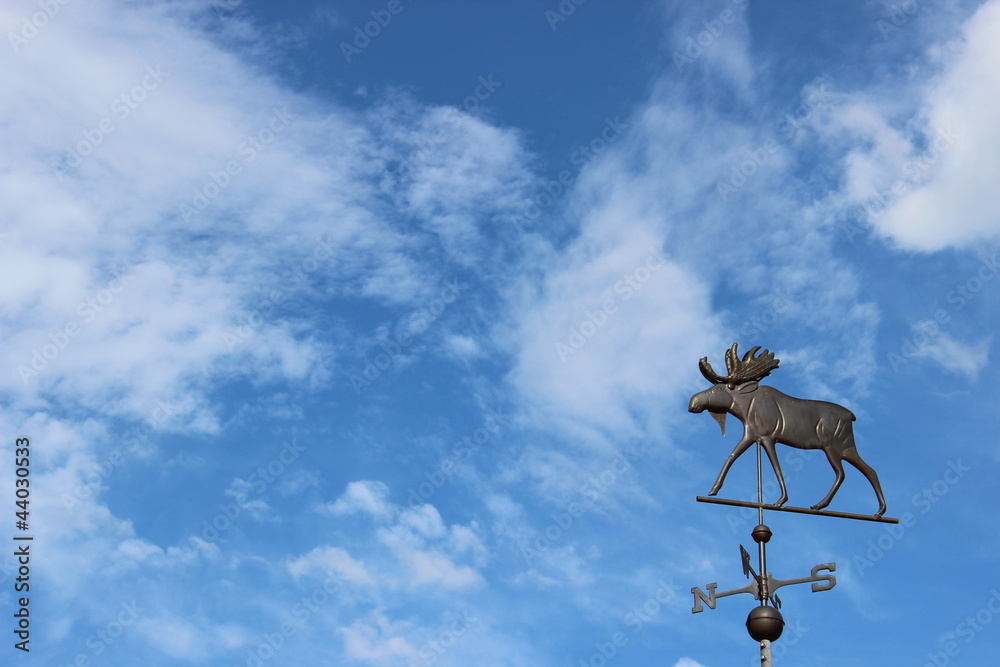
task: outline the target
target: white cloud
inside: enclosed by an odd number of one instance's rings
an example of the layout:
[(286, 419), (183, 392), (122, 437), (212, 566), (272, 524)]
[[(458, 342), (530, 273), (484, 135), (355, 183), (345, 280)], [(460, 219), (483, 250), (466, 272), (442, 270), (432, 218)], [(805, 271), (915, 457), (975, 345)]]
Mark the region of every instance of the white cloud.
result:
[(674, 667), (706, 667), (703, 664), (691, 658), (686, 657), (682, 657), (675, 663)]
[(342, 637), (349, 657), (367, 663), (379, 665), (392, 665), (404, 660), (409, 664), (415, 664), (420, 656), (418, 651), (402, 634), (410, 629), (410, 624), (390, 621), (381, 611), (377, 610), (371, 614), (371, 621), (356, 621), (347, 627), (341, 627), (337, 631)]
[[(67, 8), (39, 36), (63, 45), (53, 49), (33, 43), (20, 52), (18, 67), (4, 68), (4, 86), (19, 93), (22, 103), (45, 110), (22, 118), (6, 130), (16, 134), (33, 128), (35, 141), (20, 157), (23, 169), (0, 179), (11, 212), (9, 241), (0, 250), (14, 261), (24, 261), (23, 287), (8, 295), (9, 316), (18, 317), (7, 361), (38, 373), (26, 379), (7, 374), (3, 388), (16, 394), (54, 395), (90, 405), (112, 405), (123, 414), (141, 414), (141, 405), (184, 395), (195, 369), (210, 369), (232, 351), (224, 340), (262, 286), (234, 279), (235, 261), (256, 267), (274, 260), (230, 240), (212, 251), (208, 233), (222, 231), (214, 221), (231, 217), (240, 199), (255, 198), (263, 211), (292, 201), (262, 201), (248, 189), (267, 172), (297, 171), (296, 196), (316, 180), (306, 175), (314, 165), (291, 166), (299, 149), (275, 141), (251, 161), (239, 154), (240, 143), (265, 126), (282, 93), (273, 85), (262, 81), (200, 36), (157, 14), (162, 7), (135, 13), (127, 26), (94, 39), (90, 23), (117, 11), (109, 3), (96, 3), (83, 13)], [(298, 344), (287, 329), (266, 326), (233, 357), (259, 360), (258, 371), (302, 377), (315, 352), (309, 343)], [(188, 225), (178, 208), (231, 160), (243, 160), (240, 176), (224, 176), (230, 184)], [(206, 235), (202, 251), (175, 251), (192, 237), (192, 225)], [(263, 231), (252, 222), (231, 238), (250, 241)], [(39, 102), (53, 89), (61, 90), (61, 104)], [(56, 336), (57, 355), (35, 357)], [(317, 232), (299, 227), (288, 240)], [(115, 267), (121, 268), (126, 278), (113, 281)], [(141, 51), (131, 48), (137, 39), (145, 45)], [(295, 248), (282, 240), (274, 247)], [(122, 94), (135, 108), (122, 104)]]
[(397, 535), (403, 531), (417, 540), (441, 538), (445, 533), (445, 527), (439, 512), (433, 505), (425, 504), (405, 510), (399, 518)]
[[(402, 568), (402, 574), (383, 569), (369, 573), (364, 566), (338, 547), (317, 547), (308, 554), (293, 561), (289, 567), (295, 577), (321, 565), (330, 569), (343, 570), (345, 578), (352, 578), (348, 573), (352, 571), (368, 582), (370, 576), (386, 586), (415, 587), (436, 584), (451, 589), (462, 589), (485, 583), (477, 569), (486, 565), (490, 555), (479, 536), (479, 526), (475, 523), (446, 525), (439, 512), (433, 505), (427, 504), (399, 509), (388, 501), (389, 487), (381, 481), (363, 480), (349, 483), (345, 492), (338, 500), (322, 507), (322, 512), (334, 515), (361, 513), (379, 522), (374, 534)], [(368, 562), (382, 562), (380, 555), (373, 550)], [(464, 565), (458, 561), (470, 561), (473, 565)]]
[(983, 369), (987, 368), (989, 364), (989, 351), (993, 336), (988, 336), (974, 343), (964, 343), (957, 340), (948, 334), (941, 332), (916, 349), (912, 356), (920, 358), (928, 358), (936, 362), (950, 372), (964, 376), (971, 381), (975, 380)]
[(278, 492), (283, 496), (293, 496), (303, 493), (306, 489), (314, 488), (319, 486), (319, 477), (314, 471), (302, 470), (294, 470), (282, 476), (278, 484)]
[(406, 581), (408, 586), (421, 586), (429, 584), (438, 584), (451, 589), (461, 589), (483, 583), (483, 578), (474, 567), (456, 564), (457, 559), (470, 557), (479, 566), (485, 565), (487, 553), (473, 526), (454, 525), (449, 529), (444, 523), (437, 509), (428, 503), (402, 511), (395, 525), (377, 530), (379, 539), (392, 551), (399, 563), (405, 567), (407, 572)]
[[(318, 386), (331, 381), (320, 360), (335, 358), (352, 326), (335, 317), (334, 327), (281, 308), (307, 297), (332, 301), (345, 296), (384, 308), (413, 308), (436, 296), (456, 264), (493, 251), (481, 238), (496, 214), (516, 198), (525, 173), (519, 134), (458, 112), (459, 127), (401, 189), (389, 172), (417, 146), (432, 142), (433, 122), (445, 109), (412, 103), (411, 113), (379, 115), (398, 102), (391, 98), (363, 113), (296, 93), (262, 71), (275, 41), (239, 14), (228, 14), (216, 32), (208, 3), (124, 3), (96, 0), (84, 8), (69, 3), (0, 69), (0, 82), (11, 102), (0, 109), (0, 141), (13, 168), (0, 173), (4, 211), (0, 263), (18, 279), (0, 281), (0, 325), (6, 333), (0, 353), (3, 424), (43, 441), (33, 482), (61, 492), (32, 499), (39, 537), (49, 546), (36, 574), (65, 600), (63, 624), (70, 627), (93, 611), (79, 600), (102, 600), (90, 590), (115, 573), (132, 572), (135, 581), (157, 580), (161, 570), (192, 564), (222, 568), (260, 557), (226, 551), (194, 536), (186, 546), (168, 546), (150, 536), (141, 505), (108, 507), (104, 492), (121, 478), (120, 468), (105, 465), (113, 450), (132, 463), (182, 454), (158, 451), (163, 431), (221, 434), (220, 406), (213, 400), (219, 380)], [(429, 580), (461, 581), (472, 570), (449, 559), (483, 560), (474, 540), (435, 524), (426, 512), (409, 518), (406, 531), (434, 544), (414, 557)], [(379, 482), (357, 482), (333, 505), (332, 512), (361, 512), (386, 521), (396, 513)], [(158, 646), (176, 630), (178, 651), (201, 658), (207, 638), (172, 620), (183, 604), (163, 594), (164, 620), (149, 626), (148, 639)], [(359, 580), (368, 576), (364, 563), (330, 547), (296, 563), (299, 569), (339, 564)], [(40, 9), (35, 1), (0, 4), (0, 26), (5, 36)], [(250, 499), (241, 507), (260, 519), (274, 516), (265, 499)], [(135, 443), (114, 436), (123, 423), (143, 427)], [(313, 484), (305, 477), (281, 491), (296, 492)], [(230, 495), (248, 491), (245, 482), (236, 481)]]
[(476, 571), (470, 567), (456, 565), (449, 556), (432, 550), (424, 551), (409, 549), (401, 549), (398, 553), (399, 561), (408, 568), (410, 575), (410, 585), (417, 586), (439, 584), (449, 589), (464, 589), (484, 583), (482, 576)]
[[(277, 316), (269, 295), (278, 290), (282, 299), (315, 293), (321, 281), (337, 295), (362, 296), (384, 304), (419, 305), (435, 292), (449, 268), (428, 257), (443, 249), (464, 265), (490, 250), (479, 228), (517, 201), (528, 176), (518, 134), (445, 107), (426, 108), (395, 93), (364, 115), (296, 95), (224, 50), (188, 22), (195, 6), (149, 6), (127, 10), (130, 18), (115, 30), (100, 30), (121, 11), (113, 1), (89, 4), (86, 13), (67, 6), (18, 56), (17, 67), (3, 68), (0, 83), (17, 102), (2, 127), (19, 170), (0, 175), (7, 216), (0, 260), (20, 277), (0, 287), (6, 308), (0, 319), (10, 336), (0, 355), (11, 372), (0, 378), (0, 389), (26, 400), (69, 400), (135, 417), (158, 399), (187, 406), (176, 422), (216, 430), (200, 380), (228, 372), (263, 380), (283, 378), (307, 382), (322, 377), (320, 360), (338, 342), (304, 322)], [(392, 170), (424, 144), (433, 149), (406, 177)], [(253, 26), (232, 15), (225, 24), (248, 32), (247, 40), (267, 43)], [(0, 10), (0, 23), (16, 26), (22, 15), (9, 3)], [(457, 119), (440, 141), (433, 140), (447, 112)], [(116, 269), (129, 276), (124, 285), (112, 282)], [(426, 229), (415, 229), (409, 215), (421, 220)], [(32, 136), (30, 146), (14, 137)]]
[(233, 497), (241, 510), (248, 511), (255, 520), (262, 521), (279, 521), (278, 517), (273, 509), (265, 499), (252, 497), (254, 493), (253, 485), (246, 480), (238, 478), (233, 480), (225, 494)]
[[(904, 248), (930, 252), (951, 246), (967, 248), (984, 239), (996, 239), (1000, 232), (1000, 194), (995, 186), (995, 175), (1000, 172), (1000, 128), (990, 110), (1000, 107), (1000, 76), (993, 65), (1000, 57), (1000, 48), (995, 37), (1000, 29), (1000, 1), (989, 0), (962, 27), (962, 38), (956, 43), (930, 49), (931, 57), (936, 60), (942, 71), (918, 90), (917, 113), (908, 115), (892, 102), (885, 102), (884, 90), (849, 95), (834, 113), (835, 122), (822, 131), (828, 134), (838, 126), (857, 146), (844, 158), (845, 178), (843, 193), (850, 203), (864, 205), (864, 218), (873, 224), (878, 233)], [(905, 91), (888, 98), (911, 97)]]
[(163, 555), (162, 549), (157, 546), (141, 540), (134, 539), (130, 539), (121, 543), (116, 551), (120, 555), (126, 558), (136, 561), (140, 561), (145, 560), (150, 557)]
[(386, 519), (395, 514), (397, 509), (387, 500), (389, 489), (383, 482), (373, 480), (362, 480), (348, 483), (346, 490), (335, 502), (322, 506), (321, 511), (335, 515), (347, 515), (355, 513), (366, 513), (377, 519)]
[(217, 546), (192, 535), (187, 546), (168, 546), (165, 550), (161, 547), (141, 538), (129, 537), (120, 542), (110, 554), (108, 567), (104, 568), (103, 573), (118, 577), (123, 576), (130, 572), (141, 571), (150, 572), (156, 569), (174, 569), (184, 567), (204, 566), (206, 561), (218, 562), (221, 554)]
[(348, 552), (340, 548), (327, 546), (328, 547), (317, 547), (300, 557), (288, 562), (287, 567), (292, 576), (297, 579), (316, 570), (335, 573), (340, 577), (354, 583), (365, 584), (372, 584), (372, 578), (363, 563), (352, 558)]
[(659, 252), (660, 238), (621, 193), (588, 217), (581, 240), (554, 262), (537, 289), (526, 289), (513, 305), (517, 338), (521, 345), (511, 379), (526, 401), (540, 413), (547, 413), (573, 430), (595, 427), (627, 436), (635, 433), (634, 410), (641, 404), (648, 406), (678, 386), (689, 370), (678, 366), (675, 359), (698, 358), (705, 340), (712, 339), (711, 295), (706, 284)]
[[(517, 134), (496, 127), (453, 108), (439, 108), (428, 111), (420, 120), (422, 132), (408, 136), (410, 153), (399, 170), (401, 190), (397, 200), (404, 209), (420, 219), (427, 228), (440, 236), (445, 247), (456, 260), (466, 265), (482, 253), (481, 245), (484, 241), (482, 225), (498, 212), (513, 212), (522, 201), (531, 176), (525, 166), (529, 159)], [(493, 89), (504, 85), (491, 77), (485, 78)], [(476, 81), (470, 81), (470, 88), (479, 85)]]
[(744, 14), (750, 4), (748, 0), (734, 0), (725, 2), (709, 2), (699, 6), (701, 11), (693, 12), (684, 2), (665, 2), (663, 15), (665, 27), (669, 32), (670, 38), (667, 46), (673, 70), (697, 78), (701, 72), (709, 72), (714, 75), (711, 80), (722, 79), (727, 86), (747, 99), (752, 99), (754, 95), (755, 70), (749, 53), (750, 41), (750, 30)]
[(482, 566), (486, 564), (488, 553), (475, 529), (479, 527), (473, 523), (473, 527), (458, 525), (452, 525), (450, 529), (450, 545), (455, 553), (459, 553), (468, 552), (473, 558), (477, 566)]
[(332, 6), (320, 5), (313, 10), (313, 18), (330, 29), (335, 30), (339, 29), (342, 25), (342, 20), (336, 8)]
[(462, 335), (449, 335), (444, 342), (445, 348), (448, 352), (457, 357), (462, 359), (469, 360), (481, 357), (483, 355), (483, 351), (477, 340), (471, 337)]
[[(497, 328), (497, 342), (517, 359), (509, 376), (521, 405), (537, 425), (558, 429), (572, 449), (610, 450), (613, 442), (633, 437), (668, 439), (664, 406), (687, 398), (698, 376), (694, 360), (727, 349), (733, 340), (767, 345), (784, 330), (824, 331), (823, 350), (812, 350), (812, 360), (825, 366), (813, 375), (863, 391), (871, 375), (878, 310), (862, 299), (853, 269), (837, 257), (811, 201), (802, 202), (789, 183), (796, 143), (781, 130), (783, 115), (764, 125), (738, 120), (706, 104), (696, 110), (689, 93), (665, 76), (646, 103), (626, 120), (629, 127), (620, 141), (584, 168), (561, 215), (571, 217), (580, 230), (563, 248), (539, 248), (528, 260), (535, 267), (510, 294), (510, 313)], [(776, 146), (735, 194), (716, 196), (718, 187), (767, 138)], [(758, 323), (764, 314), (775, 316), (765, 325)], [(816, 86), (806, 86), (802, 95), (807, 98)], [(780, 314), (772, 305), (780, 299)]]
[(159, 618), (155, 619), (142, 618), (136, 621), (137, 628), (146, 638), (164, 654), (175, 659), (195, 662), (207, 658), (212, 652), (212, 638), (206, 635), (201, 628), (185, 620), (176, 618), (168, 619)]

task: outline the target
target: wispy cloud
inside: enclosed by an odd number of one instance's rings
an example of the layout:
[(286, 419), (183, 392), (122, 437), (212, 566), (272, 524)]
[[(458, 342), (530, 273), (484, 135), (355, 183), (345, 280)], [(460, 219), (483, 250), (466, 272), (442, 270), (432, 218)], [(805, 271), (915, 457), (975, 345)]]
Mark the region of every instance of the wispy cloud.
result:
[(992, 341), (992, 335), (972, 343), (962, 343), (946, 333), (940, 333), (915, 351), (913, 356), (932, 359), (948, 371), (964, 376), (973, 382), (982, 370), (989, 366), (989, 351)]
[[(882, 90), (863, 90), (845, 95), (816, 126), (826, 136), (854, 146), (843, 156), (844, 184), (842, 190), (846, 203), (861, 207), (857, 214), (863, 225), (872, 225), (879, 235), (907, 249), (933, 251), (948, 247), (969, 247), (978, 242), (995, 239), (1000, 229), (994, 212), (1000, 203), (990, 183), (1000, 167), (997, 156), (1000, 145), (1000, 131), (987, 110), (1000, 103), (1000, 88), (988, 69), (998, 56), (995, 35), (1000, 26), (1000, 4), (992, 0), (983, 4), (962, 26), (960, 39), (942, 40), (928, 48), (925, 60), (938, 72), (932, 77), (921, 77), (893, 83), (897, 95), (888, 98)], [(900, 106), (899, 99), (913, 102)]]

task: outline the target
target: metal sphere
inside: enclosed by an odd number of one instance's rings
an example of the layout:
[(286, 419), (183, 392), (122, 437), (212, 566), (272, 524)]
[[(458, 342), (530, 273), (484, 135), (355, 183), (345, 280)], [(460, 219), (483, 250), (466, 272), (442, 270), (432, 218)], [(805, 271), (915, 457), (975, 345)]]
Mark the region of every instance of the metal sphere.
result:
[(752, 538), (758, 543), (767, 543), (773, 534), (769, 527), (763, 524), (760, 524), (755, 527), (751, 533)]
[(782, 634), (784, 623), (782, 616), (778, 610), (769, 606), (758, 606), (751, 611), (746, 622), (746, 626), (751, 637), (756, 641), (760, 642), (766, 639), (772, 642), (776, 641)]

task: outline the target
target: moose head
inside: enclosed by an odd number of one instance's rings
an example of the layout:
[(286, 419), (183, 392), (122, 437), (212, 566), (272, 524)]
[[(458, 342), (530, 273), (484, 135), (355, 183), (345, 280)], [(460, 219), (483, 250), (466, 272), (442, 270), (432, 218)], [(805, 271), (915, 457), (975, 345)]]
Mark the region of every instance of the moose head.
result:
[(853, 433), (853, 422), (857, 419), (850, 410), (833, 403), (791, 397), (772, 387), (757, 384), (779, 365), (779, 360), (766, 349), (758, 355), (761, 346), (755, 346), (740, 360), (735, 342), (725, 355), (727, 375), (722, 377), (713, 370), (706, 357), (699, 361), (700, 371), (714, 386), (691, 396), (688, 411), (695, 413), (707, 411), (719, 424), (724, 436), (727, 414), (732, 414), (743, 422), (744, 434), (727, 459), (709, 495), (717, 495), (734, 461), (752, 445), (759, 442), (766, 452), (775, 472), (782, 494), (776, 505), (781, 506), (789, 498), (775, 449), (776, 442), (802, 449), (820, 449), (825, 452), (836, 474), (834, 485), (826, 496), (811, 509), (822, 509), (829, 504), (845, 478), (842, 461), (846, 460), (862, 472), (872, 485), (879, 502), (878, 517), (885, 512), (886, 506), (878, 478), (874, 470), (863, 461), (857, 451)]
[(758, 381), (769, 375), (772, 370), (778, 367), (779, 363), (772, 352), (765, 350), (760, 356), (753, 356), (762, 346), (756, 346), (739, 359), (736, 342), (725, 354), (728, 376), (719, 376), (713, 369), (705, 356), (699, 362), (699, 370), (714, 386), (691, 397), (688, 410), (693, 413), (699, 413), (707, 410), (719, 424), (723, 436), (726, 431), (726, 414), (732, 413), (742, 420), (741, 414), (733, 409), (738, 407), (737, 402), (741, 404), (748, 401), (738, 400), (737, 397), (751, 394), (759, 388)]

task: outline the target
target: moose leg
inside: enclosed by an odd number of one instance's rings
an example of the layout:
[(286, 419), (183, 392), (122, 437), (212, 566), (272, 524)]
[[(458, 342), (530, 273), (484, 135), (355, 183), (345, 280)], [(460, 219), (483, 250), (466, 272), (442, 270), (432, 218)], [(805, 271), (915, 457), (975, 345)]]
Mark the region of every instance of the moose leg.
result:
[(868, 464), (864, 462), (855, 448), (851, 447), (844, 452), (843, 458), (849, 462), (860, 471), (861, 471), (872, 485), (876, 493), (879, 503), (879, 508), (874, 517), (881, 517), (886, 510), (886, 504), (878, 478), (876, 473)]
[(782, 506), (788, 499), (788, 495), (782, 471), (781, 470), (775, 446), (775, 441), (771, 440), (762, 440), (762, 444), (768, 456), (770, 462), (774, 471), (782, 493), (781, 498), (774, 504), (778, 507)]
[(839, 452), (833, 450), (833, 448), (828, 447), (824, 449), (830, 463), (836, 473), (836, 479), (831, 489), (825, 497), (818, 503), (810, 508), (816, 510), (822, 509), (828, 506), (844, 481), (845, 477), (841, 459), (845, 456)]
[(729, 470), (738, 457), (744, 453), (754, 442), (754, 439), (745, 435), (736, 446), (732, 452), (727, 458), (719, 475), (715, 483), (708, 494), (710, 496), (714, 496), (718, 493), (722, 486)]

